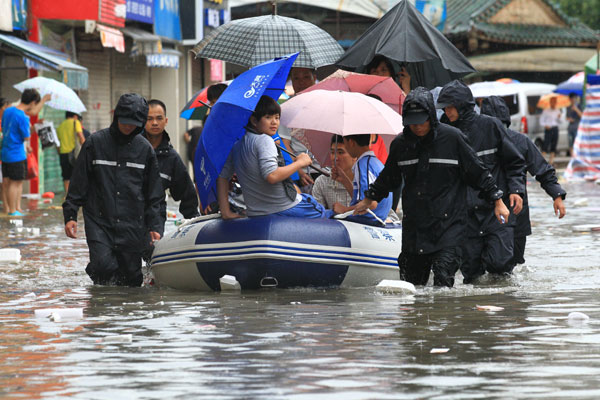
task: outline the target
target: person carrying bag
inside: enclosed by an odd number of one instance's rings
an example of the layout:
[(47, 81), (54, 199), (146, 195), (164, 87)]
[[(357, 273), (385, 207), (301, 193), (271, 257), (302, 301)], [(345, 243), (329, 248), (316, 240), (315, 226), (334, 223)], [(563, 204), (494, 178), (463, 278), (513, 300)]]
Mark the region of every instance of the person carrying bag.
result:
[(85, 140), (82, 127), (77, 114), (67, 111), (66, 114), (66, 118), (59, 126), (57, 130), (58, 138), (60, 142), (59, 151), (61, 169), (65, 190), (65, 194), (68, 190), (69, 183), (75, 163), (82, 145)]

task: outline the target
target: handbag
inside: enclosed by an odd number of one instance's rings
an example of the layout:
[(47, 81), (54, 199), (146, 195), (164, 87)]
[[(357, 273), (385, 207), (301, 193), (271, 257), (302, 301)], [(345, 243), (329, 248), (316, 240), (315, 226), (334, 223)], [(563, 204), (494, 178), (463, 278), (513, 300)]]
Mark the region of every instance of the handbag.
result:
[(74, 120), (73, 134), (74, 136), (75, 146), (73, 150), (69, 153), (69, 161), (72, 166), (74, 166), (77, 159), (79, 155), (81, 148), (81, 144), (79, 140), (79, 137), (77, 133), (77, 120)]
[(38, 135), (41, 144), (43, 149), (45, 149), (54, 145), (59, 147), (60, 145), (53, 123), (50, 121), (42, 121), (44, 122), (34, 124), (34, 127)]
[(27, 164), (27, 170), (26, 179), (28, 180), (36, 178), (38, 175), (38, 162), (34, 154), (32, 152), (27, 154), (26, 162)]

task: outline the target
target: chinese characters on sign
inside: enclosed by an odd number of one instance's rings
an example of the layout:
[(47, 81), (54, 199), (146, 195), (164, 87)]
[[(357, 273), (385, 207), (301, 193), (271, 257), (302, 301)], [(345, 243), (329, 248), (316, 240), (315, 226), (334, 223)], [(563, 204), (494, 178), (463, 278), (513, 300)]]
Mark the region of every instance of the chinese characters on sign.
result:
[(152, 24), (154, 23), (153, 0), (127, 0), (126, 19), (131, 20)]

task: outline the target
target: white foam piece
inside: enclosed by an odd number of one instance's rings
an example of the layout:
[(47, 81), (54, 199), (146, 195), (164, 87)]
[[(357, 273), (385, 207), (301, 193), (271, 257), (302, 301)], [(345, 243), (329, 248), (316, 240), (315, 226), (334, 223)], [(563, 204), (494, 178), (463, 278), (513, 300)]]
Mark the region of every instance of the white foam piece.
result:
[(34, 311), (35, 317), (38, 318), (46, 318), (51, 317), (56, 322), (55, 314), (61, 319), (83, 319), (83, 308), (54, 308), (52, 309), (38, 309)]
[(21, 259), (21, 254), (19, 249), (11, 248), (3, 248), (5, 249), (0, 249), (0, 262), (7, 263), (19, 263)]
[(240, 284), (235, 277), (236, 276), (227, 275), (223, 275), (219, 280), (221, 289), (222, 291), (227, 290), (241, 290), (241, 286)]
[(586, 198), (582, 198), (574, 201), (573, 206), (576, 207), (580, 207), (587, 206), (588, 204), (588, 199)]
[(568, 320), (571, 321), (586, 322), (590, 320), (589, 316), (584, 313), (580, 312), (570, 312), (568, 316)]
[(132, 341), (132, 334), (125, 334), (123, 335), (116, 335), (106, 336), (102, 338), (102, 342), (105, 343), (131, 343)]
[(571, 228), (575, 232), (585, 232), (600, 231), (600, 224), (585, 224), (581, 225), (576, 225)]
[(9, 223), (19, 227), (23, 225), (23, 221), (19, 219), (12, 219), (8, 221), (10, 222)]
[(383, 280), (376, 286), (376, 290), (381, 292), (412, 295), (416, 293), (416, 287), (411, 283), (406, 281), (398, 280)]

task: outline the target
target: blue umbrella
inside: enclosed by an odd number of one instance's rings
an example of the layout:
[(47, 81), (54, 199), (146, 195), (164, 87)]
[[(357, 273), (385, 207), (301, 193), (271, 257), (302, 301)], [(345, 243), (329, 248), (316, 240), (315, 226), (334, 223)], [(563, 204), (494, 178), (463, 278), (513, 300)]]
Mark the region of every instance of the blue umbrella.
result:
[(572, 93), (576, 93), (580, 98), (583, 94), (583, 89), (585, 77), (584, 72), (579, 72), (567, 80), (558, 84), (554, 92), (560, 94), (569, 95)]
[(299, 53), (288, 56), (272, 60), (257, 66), (243, 73), (235, 79), (231, 83), (211, 109), (210, 116), (207, 120), (198, 144), (195, 155), (194, 169), (199, 197), (203, 208), (216, 200), (216, 182), (219, 175), (235, 142), (245, 135), (245, 127), (261, 96), (265, 94), (277, 101), (285, 87), (289, 71)]

